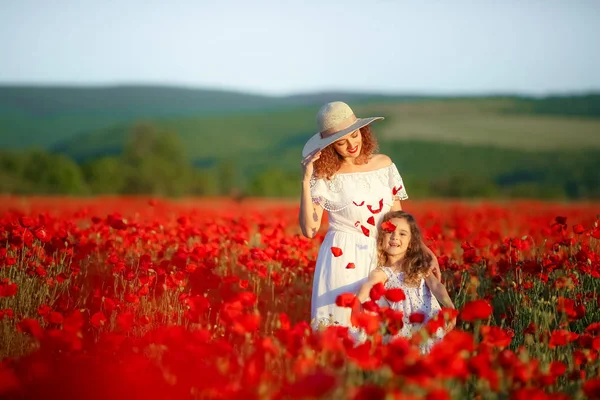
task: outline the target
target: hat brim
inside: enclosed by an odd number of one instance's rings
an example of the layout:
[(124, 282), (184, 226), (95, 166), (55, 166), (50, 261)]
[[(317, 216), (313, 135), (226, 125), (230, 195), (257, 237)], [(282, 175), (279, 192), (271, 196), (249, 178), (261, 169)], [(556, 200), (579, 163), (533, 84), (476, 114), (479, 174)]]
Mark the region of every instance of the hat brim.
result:
[(356, 130), (368, 125), (375, 121), (384, 119), (384, 117), (371, 117), (367, 118), (360, 118), (347, 128), (336, 133), (335, 134), (322, 139), (320, 133), (317, 133), (310, 138), (306, 143), (301, 154), (303, 158), (315, 151), (323, 149), (341, 138), (355, 131)]

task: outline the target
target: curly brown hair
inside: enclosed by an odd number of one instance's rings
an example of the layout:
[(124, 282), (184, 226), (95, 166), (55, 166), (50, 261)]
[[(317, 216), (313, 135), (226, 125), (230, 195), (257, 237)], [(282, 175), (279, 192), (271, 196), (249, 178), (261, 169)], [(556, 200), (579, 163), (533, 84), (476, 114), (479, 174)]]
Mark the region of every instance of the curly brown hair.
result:
[(422, 277), (423, 279), (430, 271), (432, 261), (432, 257), (426, 250), (422, 239), (422, 235), (418, 227), (415, 219), (413, 215), (404, 211), (390, 211), (384, 215), (378, 228), (377, 243), (378, 266), (386, 266), (388, 262), (386, 253), (383, 248), (383, 243), (385, 230), (382, 225), (392, 219), (397, 218), (405, 219), (410, 227), (411, 235), (411, 239), (407, 250), (402, 262), (401, 269), (404, 273), (404, 282), (410, 285), (417, 285)]
[[(343, 159), (334, 148), (332, 145), (330, 145), (321, 150), (320, 158), (314, 162), (314, 173), (316, 178), (331, 178), (339, 169), (343, 161)], [(359, 129), (362, 137), (362, 144), (361, 151), (356, 160), (356, 164), (366, 164), (372, 155), (378, 151), (378, 143), (371, 130), (370, 126), (368, 125)]]

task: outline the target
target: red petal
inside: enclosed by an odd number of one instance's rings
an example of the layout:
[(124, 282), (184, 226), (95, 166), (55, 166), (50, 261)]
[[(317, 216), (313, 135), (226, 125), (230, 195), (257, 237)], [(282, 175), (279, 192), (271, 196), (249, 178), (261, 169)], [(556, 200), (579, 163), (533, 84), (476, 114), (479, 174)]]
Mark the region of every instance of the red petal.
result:
[(403, 187), (401, 184), (400, 187), (396, 188), (397, 187), (393, 187), (392, 191), (393, 195), (396, 195)]
[(346, 269), (355, 269), (355, 264), (353, 263), (348, 263), (348, 266), (347, 264)]
[(359, 204), (357, 204), (357, 203), (353, 201), (353, 204), (360, 207), (360, 206), (364, 205), (365, 202), (363, 201)]
[(334, 256), (334, 257), (338, 257), (342, 255), (343, 254), (342, 249), (341, 249), (337, 247), (331, 247), (331, 251)]
[(383, 199), (380, 199), (379, 204), (379, 209), (374, 209), (370, 206), (372, 205), (367, 205), (367, 207), (371, 213), (376, 214), (381, 212), (383, 207)]
[(372, 216), (367, 219), (367, 223), (368, 223), (374, 226), (375, 225), (375, 221), (373, 216)]
[(368, 237), (370, 236), (370, 230), (364, 226), (362, 225), (361, 224), (361, 228), (364, 235)]
[(395, 225), (389, 221), (384, 221), (381, 226), (383, 230), (390, 233), (395, 231), (396, 229), (396, 225)]

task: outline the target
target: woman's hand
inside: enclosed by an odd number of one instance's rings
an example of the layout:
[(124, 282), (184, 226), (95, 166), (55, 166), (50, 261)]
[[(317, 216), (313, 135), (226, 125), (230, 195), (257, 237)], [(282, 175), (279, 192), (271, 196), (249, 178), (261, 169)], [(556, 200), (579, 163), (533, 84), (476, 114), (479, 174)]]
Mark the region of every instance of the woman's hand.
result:
[(439, 263), (436, 258), (434, 254), (433, 257), (431, 265), (431, 274), (434, 276), (441, 282), (442, 278), (441, 276), (441, 272), (439, 267)]
[(320, 149), (316, 149), (316, 150), (307, 155), (301, 162), (303, 175), (303, 181), (309, 181), (314, 171), (313, 163), (318, 160), (321, 154)]
[(447, 321), (445, 329), (445, 333), (448, 333), (454, 329), (456, 325), (457, 319), (456, 317), (453, 318)]

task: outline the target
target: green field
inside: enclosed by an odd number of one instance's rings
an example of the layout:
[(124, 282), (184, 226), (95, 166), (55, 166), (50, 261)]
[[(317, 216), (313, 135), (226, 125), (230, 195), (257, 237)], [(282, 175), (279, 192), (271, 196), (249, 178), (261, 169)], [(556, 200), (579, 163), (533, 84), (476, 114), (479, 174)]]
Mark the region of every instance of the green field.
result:
[[(382, 115), (387, 119), (374, 125), (375, 132), (382, 141), (418, 140), (427, 142), (487, 146), (519, 150), (600, 149), (600, 119), (545, 115), (524, 115), (506, 112), (511, 102), (499, 100), (447, 100), (443, 101), (423, 101), (416, 103), (377, 103), (356, 106), (355, 110), (358, 115)], [(255, 153), (292, 150), (299, 154), (302, 145), (316, 129), (315, 117), (317, 106), (288, 110), (190, 118), (177, 118), (155, 119), (155, 124), (162, 129), (180, 134), (193, 160), (217, 159), (232, 156), (244, 158)], [(78, 159), (92, 157), (121, 148), (127, 139), (128, 123), (105, 129), (96, 130), (55, 145), (59, 149)]]
[(384, 116), (385, 120), (373, 125), (382, 152), (392, 157), (417, 193), (446, 195), (485, 194), (505, 193), (504, 188), (520, 195), (547, 193), (553, 197), (600, 197), (600, 107), (600, 94), (537, 99), (514, 96), (449, 98), (346, 93), (319, 93), (299, 96), (273, 97), (226, 92), (161, 88), (67, 89), (37, 88), (0, 88), (0, 149), (17, 150), (36, 147), (64, 154), (82, 165), (104, 157), (118, 157), (126, 145), (136, 124), (144, 121), (160, 132), (174, 132), (180, 138), (187, 157), (193, 164), (216, 177), (222, 165), (228, 165), (235, 183), (254, 194), (295, 195), (298, 190), (299, 160), (303, 144), (316, 130), (315, 114), (326, 101), (341, 100), (348, 102), (359, 116)]

